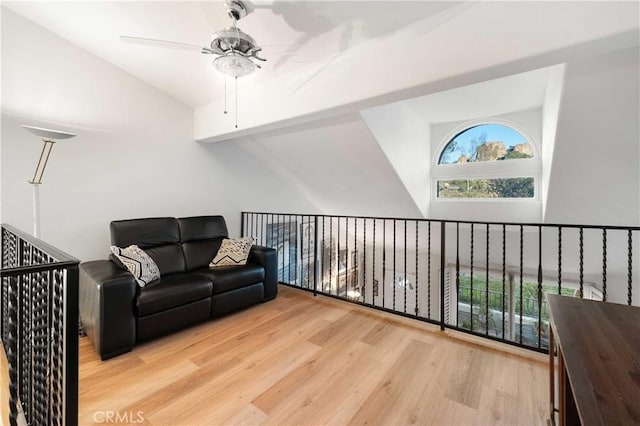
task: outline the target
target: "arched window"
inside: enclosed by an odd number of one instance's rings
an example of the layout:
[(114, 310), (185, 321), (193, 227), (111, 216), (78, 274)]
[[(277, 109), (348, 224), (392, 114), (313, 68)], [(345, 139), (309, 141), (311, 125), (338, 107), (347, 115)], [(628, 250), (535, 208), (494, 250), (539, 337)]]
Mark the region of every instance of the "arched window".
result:
[(539, 167), (539, 161), (536, 157), (534, 145), (522, 133), (507, 125), (495, 123), (487, 123), (464, 127), (448, 140), (440, 152), (434, 172), (436, 179), (436, 193), (438, 199), (507, 199), (511, 198), (522, 199), (533, 199), (536, 195), (536, 177)]

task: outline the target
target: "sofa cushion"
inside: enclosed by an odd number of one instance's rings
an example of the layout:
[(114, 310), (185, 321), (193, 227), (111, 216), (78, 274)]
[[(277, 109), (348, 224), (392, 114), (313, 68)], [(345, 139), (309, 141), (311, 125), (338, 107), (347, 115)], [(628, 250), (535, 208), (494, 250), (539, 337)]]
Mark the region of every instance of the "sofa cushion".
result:
[(213, 294), (218, 294), (255, 284), (263, 281), (265, 274), (263, 266), (253, 264), (248, 264), (243, 266), (229, 266), (212, 269), (205, 268), (194, 271), (194, 273), (205, 277), (213, 281)]
[(203, 216), (182, 218), (176, 219), (179, 227), (182, 244), (186, 265), (186, 270), (191, 271), (208, 266), (220, 247), (222, 240), (228, 236), (228, 232), (224, 218), (218, 215), (216, 216)]
[(115, 257), (133, 276), (140, 287), (144, 287), (148, 284), (160, 278), (160, 272), (157, 265), (151, 257), (136, 245), (132, 245), (125, 248), (111, 246), (110, 250)]
[(136, 304), (139, 317), (152, 314), (183, 305), (201, 299), (212, 296), (212, 283), (210, 279), (203, 275), (199, 274), (173, 274), (175, 275), (164, 276), (159, 280), (140, 289)]
[(181, 273), (186, 272), (186, 266), (183, 251), (179, 244), (168, 244), (154, 247), (148, 247), (145, 251), (155, 262), (160, 270), (160, 274), (163, 276), (176, 273)]
[(111, 238), (111, 244), (120, 247), (126, 247), (134, 244), (145, 250), (149, 247), (158, 246), (169, 244), (176, 244), (180, 242), (180, 233), (176, 218), (159, 218), (137, 219), (112, 221), (110, 224)]
[(222, 216), (216, 215), (218, 216), (204, 216), (181, 218), (177, 219), (178, 224), (182, 241), (185, 242), (203, 240), (207, 239), (226, 238), (228, 234), (225, 220)]
[(253, 237), (246, 237), (238, 239), (224, 239), (216, 255), (208, 266), (211, 268), (215, 268), (223, 266), (238, 266), (246, 264), (251, 248), (254, 242)]
[(207, 267), (218, 251), (222, 242), (222, 238), (216, 238), (218, 239), (205, 240), (183, 243), (182, 247), (186, 264), (186, 270), (191, 271), (205, 267)]
[(262, 283), (258, 283), (221, 294), (214, 295), (211, 300), (211, 317), (218, 317), (261, 302), (264, 300), (264, 291)]

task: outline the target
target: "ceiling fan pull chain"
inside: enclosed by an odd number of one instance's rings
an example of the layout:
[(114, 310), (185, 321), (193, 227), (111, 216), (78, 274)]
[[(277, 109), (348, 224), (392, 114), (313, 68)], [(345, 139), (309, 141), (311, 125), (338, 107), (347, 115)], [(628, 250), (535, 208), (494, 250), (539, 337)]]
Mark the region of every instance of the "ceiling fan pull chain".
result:
[(238, 78), (236, 75), (235, 80), (235, 98), (236, 96), (235, 103), (235, 127), (237, 130), (238, 126), (238, 88), (237, 84)]
[(224, 78), (224, 114), (227, 114), (227, 76), (225, 73)]

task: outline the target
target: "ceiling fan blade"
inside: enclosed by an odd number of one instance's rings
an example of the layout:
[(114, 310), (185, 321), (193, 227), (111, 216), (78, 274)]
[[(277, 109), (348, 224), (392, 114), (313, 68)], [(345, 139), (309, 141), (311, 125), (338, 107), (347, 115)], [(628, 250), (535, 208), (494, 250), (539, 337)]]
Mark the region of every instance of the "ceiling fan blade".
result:
[(205, 18), (208, 22), (211, 28), (211, 30), (215, 31), (221, 28), (227, 27), (229, 23), (228, 20), (226, 7), (224, 2), (212, 2), (208, 1), (206, 2), (199, 2), (200, 7)]
[[(121, 35), (120, 37), (121, 41), (137, 44), (158, 47), (170, 48), (182, 50), (187, 50), (199, 52), (208, 51), (212, 49), (192, 44), (149, 38), (129, 36), (125, 36)], [(207, 53), (218, 53), (213, 51)]]

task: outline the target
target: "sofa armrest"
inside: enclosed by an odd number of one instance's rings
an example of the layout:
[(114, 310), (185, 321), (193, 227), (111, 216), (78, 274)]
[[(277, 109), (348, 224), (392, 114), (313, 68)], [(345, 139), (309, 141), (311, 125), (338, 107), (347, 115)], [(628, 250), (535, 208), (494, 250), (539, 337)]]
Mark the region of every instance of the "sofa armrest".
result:
[(277, 252), (275, 249), (262, 246), (253, 245), (251, 249), (248, 260), (248, 262), (259, 264), (265, 268), (265, 277), (263, 282), (264, 288), (264, 301), (273, 299), (277, 296), (278, 288), (277, 265)]
[(136, 334), (136, 320), (134, 312), (137, 285), (132, 274), (117, 267), (113, 262), (106, 260), (100, 260), (81, 263), (79, 270), (79, 305), (80, 315), (85, 331), (103, 360), (130, 351), (135, 344)]

